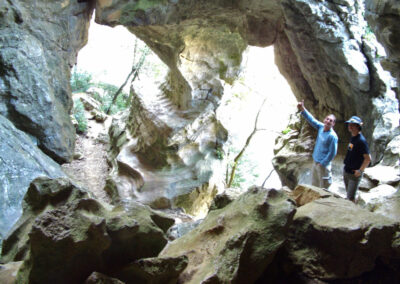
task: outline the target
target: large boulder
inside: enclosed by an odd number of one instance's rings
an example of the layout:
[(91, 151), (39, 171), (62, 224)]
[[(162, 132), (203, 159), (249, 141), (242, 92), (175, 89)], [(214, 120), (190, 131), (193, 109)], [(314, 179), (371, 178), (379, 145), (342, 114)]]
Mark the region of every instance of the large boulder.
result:
[(168, 242), (165, 233), (175, 221), (140, 204), (132, 203), (124, 207), (112, 207), (93, 198), (84, 190), (63, 178), (54, 180), (39, 178), (32, 183), (24, 199), (24, 214), (14, 228), (13, 232), (4, 242), (1, 261), (6, 262), (24, 260), (23, 266), (19, 269), (17, 279), (23, 283), (76, 283), (83, 282), (94, 271), (103, 272), (114, 271), (135, 260), (146, 257), (155, 257)]
[(169, 257), (147, 258), (137, 260), (126, 266), (116, 273), (115, 277), (122, 280), (127, 283), (149, 283), (147, 284), (156, 283), (162, 284), (165, 283), (177, 283), (179, 275), (186, 267), (188, 263), (188, 258), (185, 256), (178, 257)]
[(69, 180), (65, 178), (50, 179), (45, 177), (38, 177), (31, 183), (24, 197), (22, 204), (23, 214), (3, 243), (2, 252), (2, 262), (18, 261), (27, 259), (29, 252), (29, 233), (31, 230), (37, 216), (46, 211), (55, 209), (58, 206), (62, 206), (80, 199), (81, 198), (88, 198), (89, 194), (85, 190), (78, 188)]
[(1, 159), (0, 173), (0, 235), (5, 236), (22, 213), (21, 202), (32, 180), (40, 176), (46, 176), (53, 178), (65, 176), (59, 165), (47, 156), (36, 146), (34, 138), (30, 137), (23, 132), (19, 130), (8, 120), (4, 116), (0, 115), (0, 161)]
[(4, 1), (0, 4), (0, 47), (0, 114), (8, 118), (20, 129), (37, 138), (39, 147), (59, 162), (71, 161), (74, 151), (75, 131), (70, 120), (69, 115), (72, 105), (72, 101), (70, 97), (70, 69), (76, 62), (76, 56), (79, 49), (86, 43), (89, 23), (93, 8), (88, 1), (71, 1), (57, 2), (39, 1), (34, 3), (24, 0)]
[(347, 200), (333, 197), (319, 199), (298, 208), (294, 218), (288, 238), (286, 249), (289, 260), (296, 267), (298, 271), (312, 278), (328, 280), (354, 278), (374, 269), (378, 259), (385, 261), (390, 265), (391, 260), (399, 258), (398, 241), (399, 223), (395, 221), (378, 214), (372, 213)]
[(400, 190), (386, 184), (383, 184), (373, 188), (367, 193), (360, 194), (361, 200), (366, 203), (365, 207), (372, 212), (377, 213), (397, 221), (400, 220)]
[(160, 253), (160, 257), (174, 257), (185, 255), (189, 258), (188, 266), (180, 276), (179, 281), (186, 283), (251, 283), (256, 280), (263, 271), (272, 261), (277, 251), (285, 242), (288, 228), (295, 210), (293, 204), (282, 191), (253, 187), (233, 202), (221, 209), (212, 210), (201, 224), (193, 230), (180, 238), (172, 242)]

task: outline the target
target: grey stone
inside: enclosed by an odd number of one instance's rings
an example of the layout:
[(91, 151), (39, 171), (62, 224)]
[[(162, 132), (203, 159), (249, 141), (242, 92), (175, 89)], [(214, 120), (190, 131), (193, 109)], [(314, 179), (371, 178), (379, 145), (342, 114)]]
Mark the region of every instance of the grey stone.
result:
[(32, 180), (40, 176), (47, 176), (52, 178), (65, 176), (59, 165), (47, 156), (39, 149), (31, 138), (23, 132), (15, 128), (13, 124), (0, 114), (0, 177), (0, 234), (6, 236), (10, 229), (17, 220), (21, 214), (21, 202)]
[(86, 280), (84, 283), (85, 284), (123, 284), (125, 283), (115, 278), (113, 278), (98, 272), (93, 272)]
[(87, 2), (81, 3), (76, 2), (52, 3), (41, 1), (34, 3), (28, 1), (21, 0), (17, 1), (3, 1), (0, 5), (0, 11), (2, 15), (0, 39), (0, 114), (8, 118), (20, 129), (38, 138), (40, 148), (59, 162), (71, 161), (73, 155), (75, 136), (74, 128), (68, 116), (72, 106), (69, 83), (70, 69), (76, 61), (77, 51), (86, 43), (88, 24), (92, 8)]
[(242, 189), (232, 188), (227, 188), (222, 192), (217, 194), (214, 198), (211, 204), (210, 209), (211, 210), (220, 209), (226, 206), (236, 199), (244, 192)]
[(400, 167), (384, 166), (380, 164), (373, 167), (367, 168), (366, 167), (365, 174), (366, 176), (373, 181), (377, 182), (379, 184), (389, 184), (394, 185), (400, 182)]
[(398, 47), (400, 42), (400, 40), (397, 35), (397, 32), (400, 28), (400, 13), (397, 1), (393, 0), (377, 1), (379, 0), (365, 0), (366, 10), (366, 17), (374, 31), (376, 36), (383, 45), (388, 56), (383, 59), (383, 64), (397, 79), (396, 85), (397, 89), (397, 99), (400, 95), (399, 88), (400, 90), (400, 51)]
[(161, 257), (173, 257), (184, 255), (189, 257), (189, 264), (180, 276), (179, 280), (188, 283), (216, 283), (251, 283), (257, 279), (263, 271), (272, 261), (277, 251), (284, 243), (288, 227), (295, 212), (294, 205), (283, 192), (272, 189), (264, 189), (255, 187), (250, 189), (224, 208), (211, 211), (200, 225), (180, 238), (172, 242), (160, 253)]
[(89, 195), (86, 191), (76, 186), (67, 179), (52, 179), (40, 178), (32, 183), (24, 199), (24, 214), (14, 228), (13, 232), (4, 242), (2, 254), (3, 261), (24, 260), (23, 268), (18, 273), (17, 278), (20, 283), (34, 282), (39, 283), (74, 283), (83, 282), (94, 271), (104, 271), (105, 268), (113, 270), (141, 258), (154, 257), (163, 249), (167, 242), (165, 233), (175, 220), (153, 211), (149, 207), (135, 203), (124, 206), (114, 207), (96, 200)]
[(330, 280), (335, 279), (348, 279), (359, 276), (365, 272), (372, 271), (375, 267), (375, 263), (378, 258), (386, 258), (388, 263), (399, 256), (395, 246), (399, 224), (395, 221), (378, 214), (372, 213), (347, 200), (333, 197), (319, 199), (298, 208), (293, 221), (289, 235), (286, 249), (290, 260), (300, 271), (311, 278)]
[(397, 221), (400, 217), (400, 195), (399, 190), (387, 184), (383, 184), (371, 189), (368, 193), (364, 193), (360, 194), (361, 199), (366, 203), (365, 207), (372, 212), (377, 213)]
[(124, 267), (113, 275), (118, 278), (128, 283), (171, 283), (177, 283), (178, 278), (180, 274), (186, 267), (188, 263), (188, 258), (185, 256), (181, 256), (177, 257), (168, 257), (148, 258), (140, 259)]
[(334, 195), (332, 193), (324, 189), (310, 185), (305, 185), (301, 184), (297, 186), (296, 187), (292, 192), (288, 193), (289, 196), (291, 196), (299, 207), (307, 204), (313, 201), (322, 198), (326, 198)]
[(21, 267), (21, 266), (23, 262), (21, 261), (19, 262), (11, 262), (3, 265), (2, 263), (0, 266), (0, 282), (3, 284), (12, 284), (16, 283), (17, 279), (16, 277), (17, 273)]

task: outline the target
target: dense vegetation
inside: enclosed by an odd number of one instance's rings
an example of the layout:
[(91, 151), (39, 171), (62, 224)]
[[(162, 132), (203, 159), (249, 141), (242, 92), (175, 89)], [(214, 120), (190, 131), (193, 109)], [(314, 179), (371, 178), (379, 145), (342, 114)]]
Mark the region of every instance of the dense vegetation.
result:
[[(77, 70), (75, 67), (72, 72), (70, 84), (72, 93), (79, 93), (84, 92), (90, 95), (94, 99), (100, 103), (100, 111), (105, 113), (110, 107), (110, 114), (114, 114), (125, 109), (129, 106), (128, 100), (129, 96), (126, 92), (122, 91), (116, 98), (113, 104), (112, 103), (114, 96), (120, 87), (107, 83), (101, 82), (94, 82), (91, 74), (85, 71)], [(77, 133), (85, 133), (87, 129), (87, 120), (82, 102), (77, 99), (74, 102), (73, 115), (77, 122)]]

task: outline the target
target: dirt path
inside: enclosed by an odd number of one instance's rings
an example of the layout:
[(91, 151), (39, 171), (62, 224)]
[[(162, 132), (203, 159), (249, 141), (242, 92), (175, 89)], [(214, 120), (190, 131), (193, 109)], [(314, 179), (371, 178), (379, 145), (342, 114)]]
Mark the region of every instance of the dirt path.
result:
[(108, 146), (107, 134), (109, 122), (112, 118), (108, 118), (105, 122), (101, 123), (97, 122), (94, 120), (88, 120), (88, 130), (86, 134), (78, 135), (75, 146), (75, 153), (79, 156), (70, 163), (63, 164), (62, 168), (67, 175), (73, 180), (93, 193), (98, 198), (106, 202), (110, 201), (107, 195), (103, 190), (109, 169), (106, 159), (107, 158), (107, 154), (106, 150)]

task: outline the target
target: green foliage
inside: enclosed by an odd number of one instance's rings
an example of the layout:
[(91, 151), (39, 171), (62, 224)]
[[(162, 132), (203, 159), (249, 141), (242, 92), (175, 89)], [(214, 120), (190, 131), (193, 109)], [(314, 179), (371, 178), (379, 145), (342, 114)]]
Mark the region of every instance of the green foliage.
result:
[(85, 71), (80, 71), (75, 68), (74, 68), (71, 74), (70, 84), (72, 93), (85, 92), (93, 85), (92, 79), (92, 75), (89, 73)]
[(226, 75), (227, 69), (228, 71), (228, 67), (223, 61), (219, 61), (219, 68), (218, 73), (219, 71), (219, 77), (222, 79), (224, 79)]
[(222, 149), (219, 147), (217, 147), (215, 151), (215, 152), (217, 159), (222, 160), (224, 159), (224, 153), (223, 149)]
[[(104, 112), (108, 109), (111, 104), (114, 94), (118, 91), (118, 87), (114, 85), (102, 82), (96, 83), (92, 81), (92, 75), (85, 71), (79, 71), (74, 68), (74, 69), (71, 75), (71, 88), (73, 93), (80, 92), (85, 92), (91, 87), (96, 87), (103, 90), (104, 95), (100, 95), (98, 92), (92, 93), (92, 97), (98, 101), (101, 105), (100, 110)], [(109, 114), (114, 114), (125, 109), (129, 106), (128, 101), (128, 94), (125, 92), (121, 92), (112, 106)], [(83, 130), (78, 130), (81, 132), (86, 132), (86, 125), (84, 121), (84, 110), (82, 105), (82, 110), (80, 107), (81, 102), (78, 102), (78, 105), (74, 109), (74, 115), (80, 125), (80, 129), (85, 129)]]
[(289, 133), (292, 129), (288, 126), (286, 129), (282, 130), (282, 134), (285, 134)]
[(147, 9), (156, 7), (160, 5), (167, 4), (167, 1), (165, 0), (140, 0), (136, 2), (135, 6), (135, 10), (147, 10)]
[[(93, 98), (100, 102), (101, 106), (101, 111), (106, 112), (110, 106), (111, 105), (114, 94), (117, 92), (118, 88), (117, 86), (110, 84), (101, 82), (94, 85), (97, 87), (103, 90), (104, 90), (104, 95), (100, 96), (97, 92), (93, 94)], [(114, 104), (112, 105), (110, 110), (110, 114), (114, 114), (118, 112), (126, 109), (129, 105), (128, 101), (129, 95), (125, 92), (121, 92), (118, 96)]]
[(87, 130), (87, 124), (88, 122), (85, 116), (85, 112), (83, 104), (80, 100), (74, 100), (74, 105), (73, 114), (78, 123), (77, 132), (80, 133), (85, 133)]
[[(256, 181), (259, 176), (256, 172), (257, 166), (251, 159), (247, 153), (245, 152), (238, 162), (238, 165), (236, 169), (235, 175), (232, 182), (231, 187), (236, 188), (246, 189), (250, 186), (256, 183)], [(229, 148), (228, 158), (229, 176), (233, 166), (233, 158), (238, 154), (239, 150), (232, 147)]]
[(256, 168), (256, 164), (252, 163), (248, 156), (245, 153), (244, 156), (239, 160), (235, 175), (232, 183), (232, 187), (237, 188), (246, 189), (253, 184), (255, 184), (256, 180), (259, 176), (258, 174), (254, 172)]
[(375, 35), (371, 27), (368, 25), (365, 29), (363, 37), (366, 40), (371, 41), (375, 41), (376, 39)]

